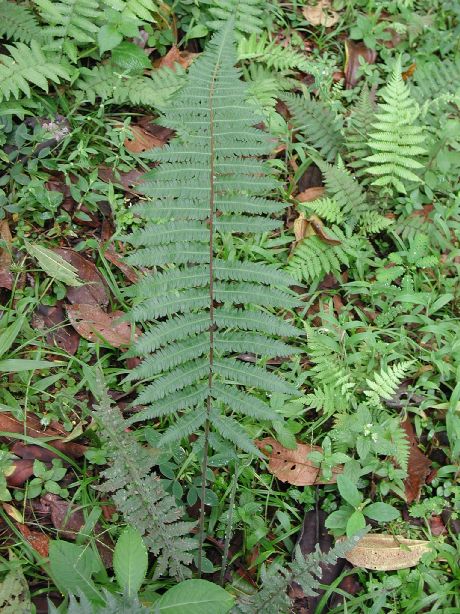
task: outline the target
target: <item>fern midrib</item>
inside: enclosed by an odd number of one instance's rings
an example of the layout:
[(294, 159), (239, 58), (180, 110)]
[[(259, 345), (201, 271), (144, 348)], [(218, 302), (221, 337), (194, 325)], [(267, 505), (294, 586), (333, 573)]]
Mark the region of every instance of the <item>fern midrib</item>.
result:
[(218, 53), (215, 66), (211, 80), (209, 94), (209, 120), (210, 174), (209, 209), (209, 295), (210, 302), (209, 319), (209, 360), (208, 383), (208, 394), (206, 404), (206, 419), (204, 433), (204, 443), (202, 473), (201, 495), (199, 529), (198, 570), (198, 577), (201, 577), (202, 567), (202, 555), (204, 543), (205, 500), (206, 488), (206, 477), (208, 461), (208, 445), (210, 426), (210, 418), (212, 407), (212, 389), (214, 354), (214, 330), (215, 326), (214, 313), (214, 291), (213, 248), (215, 193), (215, 141), (214, 118), (214, 92), (217, 75), (221, 65), (221, 58), (226, 37), (223, 37)]
[[(105, 428), (109, 431), (111, 440), (116, 443), (117, 453), (123, 457), (125, 463), (134, 479), (133, 482), (140, 497), (143, 506), (147, 511), (151, 518), (155, 519), (157, 515), (155, 507), (151, 502), (148, 495), (149, 494), (146, 490), (144, 480), (139, 472), (137, 462), (129, 454), (125, 454), (125, 449), (123, 443), (119, 438), (116, 429), (112, 428), (110, 419), (105, 423)], [(155, 534), (155, 538), (163, 543), (163, 547), (166, 551), (173, 550), (169, 541), (165, 540), (160, 530)], [(179, 569), (178, 574), (181, 580), (185, 578), (182, 573)], [(110, 405), (109, 399), (107, 398), (108, 405)]]

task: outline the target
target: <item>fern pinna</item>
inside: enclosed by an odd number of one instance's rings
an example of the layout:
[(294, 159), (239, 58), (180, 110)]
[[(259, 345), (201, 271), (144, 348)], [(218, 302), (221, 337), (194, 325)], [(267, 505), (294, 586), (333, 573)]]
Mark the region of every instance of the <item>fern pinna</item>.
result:
[(263, 420), (280, 419), (263, 397), (271, 393), (298, 394), (295, 386), (260, 366), (241, 362), (235, 356), (242, 352), (251, 352), (259, 356), (288, 356), (299, 351), (272, 337), (298, 335), (298, 330), (284, 319), (269, 312), (270, 308), (289, 309), (301, 304), (288, 286), (291, 281), (284, 272), (265, 264), (228, 259), (222, 256), (222, 235), (233, 233), (260, 233), (276, 229), (282, 223), (269, 215), (283, 210), (284, 205), (265, 197), (278, 185), (259, 157), (272, 149), (269, 137), (255, 127), (260, 118), (245, 101), (247, 91), (236, 68), (231, 22), (212, 39), (208, 48), (190, 69), (189, 80), (160, 119), (162, 125), (173, 128), (178, 136), (165, 148), (152, 150), (147, 157), (161, 164), (144, 176), (143, 193), (152, 199), (135, 206), (134, 211), (147, 222), (142, 229), (132, 233), (127, 239), (136, 249), (128, 258), (129, 263), (156, 269), (139, 281), (132, 294), (139, 300), (133, 309), (134, 321), (152, 323), (134, 347), (134, 353), (146, 357), (129, 378), (150, 381), (139, 394), (137, 403), (147, 407), (135, 416), (133, 421), (170, 416), (172, 421), (159, 443), (165, 444), (205, 429), (204, 457), (206, 466), (207, 442), (210, 427), (248, 453), (260, 454), (241, 425), (229, 413), (247, 415)]

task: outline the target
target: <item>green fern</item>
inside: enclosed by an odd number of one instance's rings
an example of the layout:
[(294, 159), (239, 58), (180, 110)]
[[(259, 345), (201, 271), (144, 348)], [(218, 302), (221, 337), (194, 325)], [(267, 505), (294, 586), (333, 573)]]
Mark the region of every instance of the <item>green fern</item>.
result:
[(288, 588), (294, 583), (300, 585), (305, 596), (314, 596), (320, 587), (323, 570), (329, 565), (334, 565), (339, 558), (343, 558), (347, 552), (358, 544), (364, 532), (360, 532), (352, 538), (338, 542), (326, 553), (322, 553), (317, 547), (316, 551), (304, 556), (298, 545), (295, 550), (293, 560), (285, 568), (277, 563), (271, 563), (267, 569), (262, 568), (262, 588), (253, 595), (249, 596), (244, 595), (240, 597), (237, 605), (231, 610), (231, 614), (288, 614), (291, 610), (292, 605), (287, 593)]
[(305, 140), (315, 148), (321, 156), (327, 160), (334, 160), (342, 145), (341, 124), (341, 119), (335, 112), (332, 105), (311, 98), (286, 93), (283, 97), (292, 115), (292, 122), (295, 128), (300, 131)]
[(158, 16), (165, 12), (167, 6), (162, 2), (155, 2), (155, 0), (103, 0), (104, 4), (117, 11), (126, 19), (137, 20), (142, 20), (148, 23), (158, 21)]
[(78, 60), (78, 46), (94, 43), (99, 27), (98, 23), (103, 17), (103, 13), (99, 4), (98, 0), (62, 0), (54, 3), (49, 0), (34, 0), (42, 18), (47, 24), (43, 29), (43, 37), (47, 42), (44, 50), (66, 54), (74, 63)]
[(276, 41), (271, 41), (266, 33), (259, 36), (256, 34), (252, 34), (248, 37), (242, 38), (238, 41), (238, 61), (252, 61), (264, 64), (269, 68), (279, 71), (299, 71), (307, 73), (315, 73), (315, 62), (309, 60), (304, 53), (295, 49), (291, 46), (282, 46)]
[(190, 576), (189, 566), (192, 560), (191, 550), (196, 548), (196, 542), (188, 536), (195, 523), (181, 521), (184, 511), (176, 506), (175, 499), (164, 491), (159, 477), (150, 471), (158, 459), (151, 452), (140, 445), (133, 434), (128, 431), (127, 424), (118, 408), (112, 405), (102, 380), (102, 375), (98, 370), (95, 383), (96, 387), (95, 393), (99, 403), (93, 410), (95, 419), (101, 426), (100, 437), (107, 446), (109, 466), (101, 475), (106, 482), (97, 488), (103, 492), (111, 493), (115, 505), (128, 523), (136, 527), (142, 534), (146, 545), (157, 558), (155, 570), (155, 577), (163, 576), (167, 571), (171, 576), (180, 579)]
[(434, 101), (440, 97), (454, 95), (458, 90), (458, 85), (460, 81), (460, 55), (451, 59), (445, 59), (437, 61), (432, 59), (427, 63), (421, 65), (417, 65), (414, 75), (414, 82), (411, 88), (411, 92), (420, 105), (427, 101)]
[(301, 240), (295, 249), (288, 262), (286, 269), (296, 279), (308, 282), (319, 279), (330, 273), (338, 277), (341, 271), (342, 266), (349, 267), (354, 260), (367, 256), (365, 241), (356, 235), (352, 235), (349, 226), (343, 232), (338, 226), (334, 225), (326, 230), (328, 237), (339, 244), (334, 245), (328, 244), (316, 235), (309, 236)]
[(171, 96), (183, 85), (185, 73), (184, 69), (179, 66), (175, 72), (166, 67), (151, 71), (150, 76), (133, 75), (120, 72), (110, 64), (105, 64), (89, 69), (84, 68), (80, 69), (80, 76), (75, 85), (79, 95), (93, 104), (99, 99), (106, 103), (120, 105), (128, 103), (135, 106), (159, 108), (166, 105)]
[(40, 40), (41, 36), (41, 30), (35, 17), (31, 11), (27, 7), (3, 0), (0, 0), (0, 37), (3, 37), (26, 43), (30, 43), (33, 40)]
[(358, 221), (363, 213), (370, 209), (367, 201), (365, 193), (358, 181), (351, 176), (341, 163), (337, 166), (332, 166), (321, 160), (315, 158), (314, 160), (323, 174), (327, 196), (332, 197), (339, 207), (343, 218), (350, 226), (354, 226)]
[(202, 0), (201, 4), (207, 6), (211, 17), (207, 22), (208, 27), (213, 30), (220, 30), (230, 17), (235, 16), (235, 28), (238, 32), (250, 34), (261, 32), (263, 25), (263, 17), (265, 9), (265, 3), (261, 0)]
[(380, 405), (380, 399), (391, 400), (396, 393), (401, 383), (413, 362), (405, 361), (387, 367), (383, 367), (379, 373), (374, 373), (372, 379), (367, 379), (366, 381), (368, 388), (364, 390), (364, 394), (368, 397), (369, 403), (376, 405)]
[[(137, 249), (127, 258), (131, 264), (161, 268), (163, 272), (143, 277), (133, 291), (136, 301), (132, 314), (135, 321), (153, 323), (137, 343), (133, 352), (146, 358), (128, 377), (147, 381), (136, 402), (147, 407), (131, 421), (170, 415), (171, 425), (162, 436), (161, 444), (179, 439), (210, 425), (224, 437), (249, 453), (260, 454), (243, 428), (231, 414), (251, 415), (270, 420), (277, 419), (264, 395), (274, 392), (297, 395), (297, 389), (279, 376), (257, 365), (245, 364), (234, 357), (248, 350), (260, 356), (292, 355), (298, 351), (272, 337), (280, 333), (293, 335), (297, 329), (261, 310), (259, 306), (287, 309), (301, 304), (287, 286), (291, 281), (283, 271), (263, 264), (222, 260), (216, 254), (222, 233), (262, 233), (280, 226), (280, 222), (265, 214), (283, 210), (284, 205), (263, 197), (277, 185), (258, 156), (268, 152), (271, 148), (269, 137), (254, 127), (260, 119), (245, 102), (247, 90), (234, 66), (232, 23), (211, 40), (209, 47), (192, 66), (187, 84), (170, 103), (167, 111), (159, 120), (163, 126), (174, 127), (179, 137), (164, 148), (152, 150), (146, 157), (161, 164), (143, 177), (142, 192), (155, 200), (138, 204), (132, 210), (147, 221), (146, 225), (125, 239)], [(248, 389), (260, 391), (253, 397)]]
[(298, 209), (305, 212), (307, 216), (312, 213), (325, 220), (331, 223), (342, 224), (344, 221), (345, 216), (339, 204), (332, 198), (325, 197), (306, 203), (302, 203), (298, 205)]
[(367, 165), (365, 158), (371, 155), (372, 151), (368, 143), (372, 125), (375, 120), (374, 115), (374, 107), (372, 103), (369, 89), (364, 85), (357, 103), (351, 111), (347, 127), (344, 132), (344, 143), (346, 151), (346, 159), (350, 167), (354, 169), (357, 177), (364, 176)]
[(0, 102), (12, 98), (19, 99), (22, 93), (27, 97), (31, 96), (30, 84), (35, 85), (47, 92), (49, 80), (59, 84), (61, 79), (68, 80), (70, 76), (65, 67), (59, 63), (51, 61), (42, 51), (37, 41), (32, 41), (30, 46), (20, 42), (13, 45), (5, 45), (10, 55), (0, 55)]
[(425, 153), (425, 149), (421, 146), (425, 139), (424, 131), (416, 122), (420, 111), (418, 105), (411, 97), (409, 88), (402, 78), (401, 73), (401, 64), (399, 59), (396, 65), (389, 83), (380, 94), (383, 102), (379, 103), (372, 126), (373, 130), (369, 135), (368, 145), (374, 153), (364, 159), (370, 164), (367, 169), (368, 173), (377, 177), (371, 185), (384, 186), (391, 194), (393, 186), (398, 192), (406, 193), (405, 185), (409, 182), (421, 182), (420, 178), (413, 172), (424, 167), (416, 158)]

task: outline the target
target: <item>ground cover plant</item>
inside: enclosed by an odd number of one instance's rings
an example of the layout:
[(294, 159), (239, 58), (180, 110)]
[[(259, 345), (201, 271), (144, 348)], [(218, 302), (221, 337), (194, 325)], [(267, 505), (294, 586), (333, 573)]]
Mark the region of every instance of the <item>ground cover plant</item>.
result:
[(3, 612), (118, 612), (219, 613), (459, 612), (460, 300), (460, 91), (459, 9), (455, 1), (316, 0), (288, 3), (272, 0), (222, 0), (159, 2), (154, 0), (0, 1), (0, 464), (0, 605)]

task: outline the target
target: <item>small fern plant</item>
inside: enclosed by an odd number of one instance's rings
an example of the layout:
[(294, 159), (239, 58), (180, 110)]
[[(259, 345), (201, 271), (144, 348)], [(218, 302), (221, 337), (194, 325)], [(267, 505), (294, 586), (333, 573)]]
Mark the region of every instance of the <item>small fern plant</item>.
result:
[(102, 492), (111, 493), (115, 505), (122, 514), (126, 522), (136, 527), (142, 534), (146, 545), (157, 558), (155, 573), (155, 578), (167, 574), (180, 580), (191, 576), (189, 565), (192, 561), (192, 552), (196, 547), (196, 541), (189, 536), (194, 523), (181, 520), (185, 512), (177, 506), (174, 497), (165, 492), (158, 476), (151, 471), (157, 460), (152, 450), (148, 450), (139, 444), (134, 434), (128, 432), (128, 426), (119, 409), (112, 404), (104, 384), (102, 373), (98, 370), (94, 379), (95, 393), (98, 403), (93, 409), (94, 418), (100, 426), (100, 437), (107, 447), (109, 467), (100, 474), (105, 482), (97, 488)]
[(275, 267), (259, 263), (226, 259), (221, 256), (222, 236), (234, 233), (261, 233), (273, 230), (282, 224), (272, 216), (286, 206), (267, 197), (278, 184), (259, 157), (271, 150), (270, 137), (254, 127), (261, 117), (246, 102), (247, 90), (234, 66), (233, 23), (229, 22), (211, 41), (208, 48), (191, 67), (188, 81), (159, 120), (162, 125), (176, 129), (177, 137), (165, 148), (152, 150), (147, 157), (160, 165), (145, 175), (141, 190), (150, 199), (135, 206), (134, 210), (145, 222), (144, 227), (124, 238), (136, 248), (128, 258), (128, 263), (151, 269), (134, 288), (135, 304), (132, 311), (134, 321), (148, 324), (145, 333), (134, 346), (133, 353), (143, 357), (143, 361), (129, 376), (129, 380), (143, 380), (144, 386), (136, 401), (145, 407), (132, 421), (167, 418), (170, 425), (162, 435), (160, 446), (202, 431), (204, 435), (204, 476), (206, 469), (209, 433), (212, 429), (247, 453), (260, 454), (235, 416), (248, 416), (265, 421), (278, 420), (278, 416), (267, 401), (271, 392), (298, 396), (296, 386), (260, 365), (238, 361), (237, 354), (250, 351), (260, 357), (287, 356), (300, 352), (276, 336), (297, 336), (299, 331), (282, 317), (272, 314), (273, 308), (287, 310), (302, 304), (289, 288), (292, 279)]
[(394, 189), (398, 192), (406, 194), (406, 185), (411, 182), (421, 182), (420, 178), (414, 171), (422, 169), (423, 165), (417, 158), (426, 152), (422, 144), (425, 140), (424, 129), (416, 123), (421, 110), (411, 96), (410, 89), (401, 76), (401, 63), (400, 58), (396, 63), (390, 81), (380, 94), (382, 100), (378, 105), (375, 115), (375, 120), (372, 125), (373, 131), (369, 133), (368, 144), (373, 153), (364, 159), (370, 164), (367, 168), (368, 173), (377, 177), (371, 185), (382, 186), (392, 195)]

